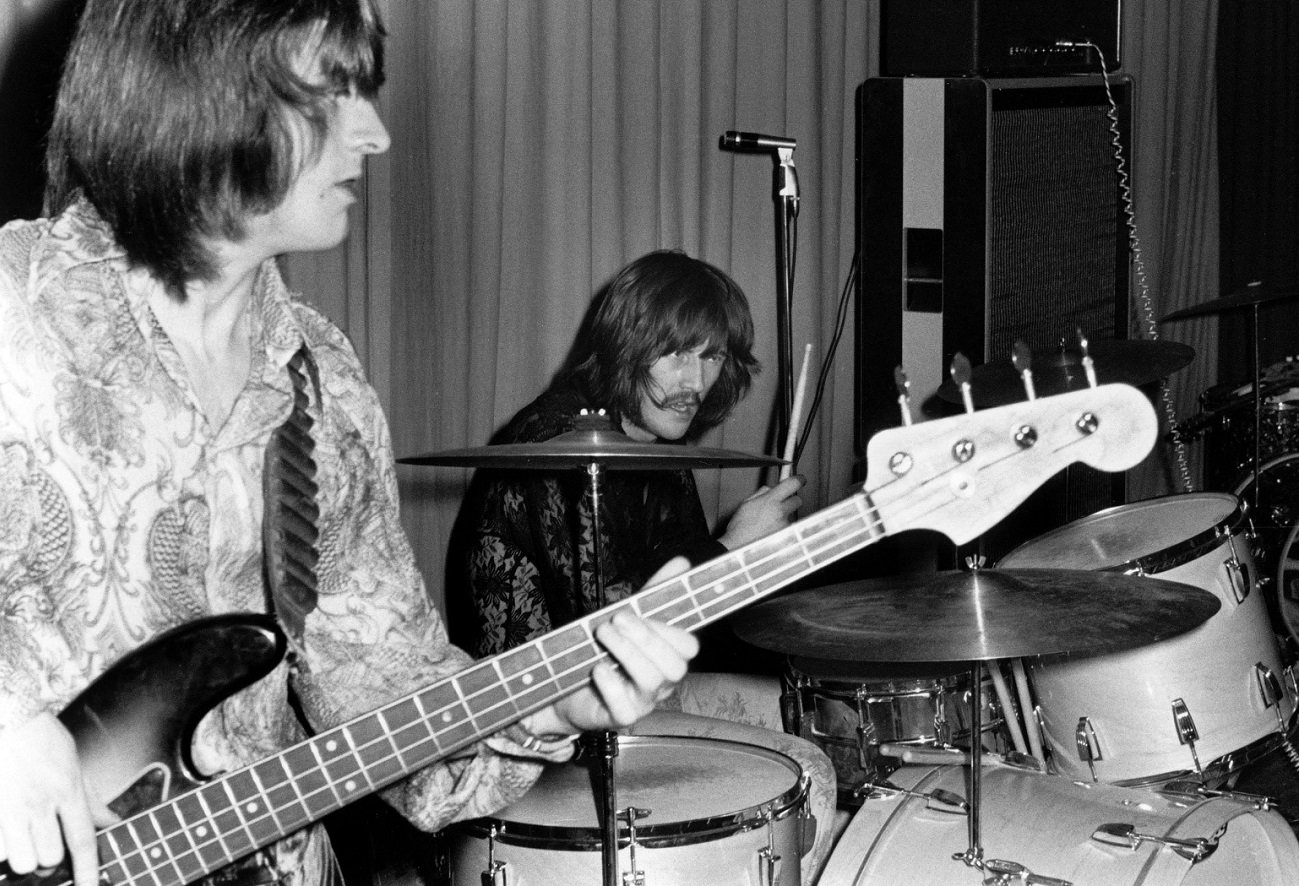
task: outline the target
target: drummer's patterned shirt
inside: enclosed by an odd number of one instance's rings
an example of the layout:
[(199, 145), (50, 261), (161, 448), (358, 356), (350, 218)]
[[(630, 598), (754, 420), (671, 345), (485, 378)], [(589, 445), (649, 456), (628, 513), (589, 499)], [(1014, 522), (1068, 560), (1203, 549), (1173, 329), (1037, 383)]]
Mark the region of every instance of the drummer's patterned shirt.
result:
[[(353, 350), (339, 329), (287, 291), (273, 260), (260, 268), (251, 313), (254, 355), (249, 379), (223, 426), (212, 427), (202, 413), (178, 352), (154, 317), (147, 299), (159, 282), (129, 265), (101, 219), (83, 202), (54, 219), (12, 223), (0, 230), (0, 730), (42, 712), (56, 712), (122, 656), (163, 631), (214, 613), (268, 612), (261, 544), (263, 459), (270, 435), (289, 414), (292, 392), (284, 365), (305, 341), (320, 369), (324, 413), (315, 428), (320, 514), (319, 597), (294, 656), (204, 716), (193, 747), (202, 771), (230, 770), (266, 757), (305, 736), (289, 705), (291, 678), (313, 726), (334, 725), (463, 668), (470, 658), (452, 645), (423, 585), (398, 518), (397, 491), (386, 422)], [(497, 735), (386, 790), (385, 797), (427, 831), (454, 819), (488, 814), (522, 794), (540, 772), (540, 760), (566, 757), (569, 745), (545, 745), (536, 755)], [(330, 871), (324, 829), (313, 825), (261, 854), (280, 879), (294, 885), (319, 883)]]
[[(506, 650), (599, 608), (601, 600), (594, 565), (595, 549), (589, 480), (584, 470), (547, 471), (495, 469), (478, 471), (466, 497), (452, 546), (467, 585), (473, 612), (450, 610), (457, 641), (479, 656)], [(605, 603), (622, 600), (643, 586), (653, 573), (675, 555), (684, 555), (695, 564), (726, 552), (711, 536), (692, 473), (687, 470), (641, 471), (609, 470), (599, 480), (602, 580)], [(520, 411), (492, 442), (500, 444), (542, 443), (572, 429), (581, 410), (596, 406), (573, 387), (560, 383)]]

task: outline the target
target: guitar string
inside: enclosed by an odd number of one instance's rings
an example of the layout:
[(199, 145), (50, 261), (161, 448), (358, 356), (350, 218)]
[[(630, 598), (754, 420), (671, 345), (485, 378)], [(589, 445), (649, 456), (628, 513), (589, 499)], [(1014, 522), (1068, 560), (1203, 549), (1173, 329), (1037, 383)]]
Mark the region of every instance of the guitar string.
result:
[[(324, 787), (305, 795), (298, 789), (298, 782), (312, 772), (326, 773), (329, 764), (339, 764), (349, 758), (357, 767), (348, 777), (362, 776), (370, 791), (377, 790), (401, 777), (401, 772), (390, 780), (373, 781), (361, 759), (363, 753), (384, 742), (393, 746), (393, 752), (367, 764), (372, 768), (379, 762), (397, 761), (406, 772), (444, 756), (468, 744), (488, 728), (502, 726), (547, 704), (546, 700), (520, 706), (517, 691), (475, 715), (468, 712), (468, 719), (473, 724), (470, 737), (446, 744), (438, 739), (444, 734), (466, 725), (464, 719), (441, 731), (433, 724), (455, 710), (472, 708), (475, 700), (489, 695), (493, 688), (502, 688), (499, 685), (523, 681), (529, 693), (541, 692), (552, 684), (563, 692), (573, 691), (588, 678), (581, 676), (577, 685), (565, 686), (563, 682), (579, 674), (589, 674), (590, 667), (609, 656), (594, 641), (592, 622), (612, 616), (619, 607), (631, 607), (648, 618), (678, 606), (683, 600), (679, 594), (667, 602), (654, 602), (675, 584), (693, 601), (692, 611), (669, 619), (674, 624), (700, 618), (693, 626), (697, 628), (729, 613), (736, 596), (752, 596), (754, 589), (773, 579), (773, 560), (781, 571), (795, 565), (782, 556), (783, 546), (750, 562), (741, 561), (738, 567), (696, 589), (690, 585), (689, 578), (708, 571), (708, 563), (672, 580), (663, 587), (647, 591), (644, 600), (656, 608), (643, 608), (635, 597), (581, 619), (574, 630), (585, 638), (581, 644), (564, 649), (559, 656), (549, 655), (541, 647), (546, 642), (554, 642), (564, 633), (552, 634), (518, 648), (504, 658), (495, 658), (425, 690), (410, 695), (266, 759), (204, 785), (104, 831), (106, 838), (142, 819), (150, 821), (160, 835), (122, 853), (119, 847), (113, 847), (124, 870), (128, 856), (153, 857), (158, 852), (154, 844), (167, 841), (169, 834), (178, 833), (185, 837), (194, 855), (208, 874), (221, 866), (203, 857), (203, 850), (219, 847), (227, 863), (242, 856), (231, 853), (214, 826), (214, 838), (195, 844), (193, 835), (203, 828), (186, 823), (180, 814), (181, 828), (171, 830), (160, 826), (156, 816), (161, 808), (175, 808), (182, 799), (197, 795), (200, 804), (210, 811), (209, 794), (219, 790), (255, 848), (285, 833), (284, 816), (277, 816), (276, 807), (268, 800), (257, 818), (247, 818), (238, 809), (243, 801), (230, 794), (228, 788), (235, 775), (246, 774), (257, 784), (260, 795), (268, 792), (258, 776), (258, 768), (285, 760), (286, 754), (303, 748), (311, 748), (318, 763), (303, 773), (284, 771), (296, 795), (295, 807), (280, 807), (286, 813), (306, 814), (305, 821), (293, 822), (295, 828), (313, 820), (310, 802), (323, 794), (333, 809), (350, 803), (327, 778)], [(785, 535), (804, 553), (802, 558), (814, 566), (823, 566), (889, 534), (871, 495), (883, 491), (884, 487), (854, 495), (753, 545), (755, 550), (780, 542)], [(400, 729), (423, 727), (422, 734), (436, 746), (436, 755), (411, 763), (403, 759), (403, 750), (393, 744), (394, 731), (389, 718), (397, 707), (413, 703), (420, 710), (421, 720), (405, 724)], [(385, 733), (380, 739), (355, 745), (350, 736), (358, 726), (368, 721), (383, 721)], [(497, 684), (467, 695), (460, 684), (482, 671), (495, 670)], [(539, 661), (509, 675), (500, 670), (500, 662), (524, 657), (523, 652), (537, 653)], [(699, 598), (740, 576), (745, 580), (740, 587), (717, 594), (702, 604)], [(553, 670), (554, 661), (581, 653), (587, 657), (566, 670)], [(429, 705), (427, 699), (453, 689), (458, 700), (453, 704)], [(322, 746), (340, 739), (349, 750), (332, 757), (320, 753)], [(252, 828), (270, 823), (275, 833), (268, 839), (254, 835)], [(759, 596), (773, 592), (804, 573), (802, 571), (784, 581), (776, 577), (777, 585), (760, 590)], [(532, 684), (532, 672), (544, 667), (549, 673), (548, 679)], [(174, 861), (170, 862), (179, 883), (189, 882)], [(705, 608), (726, 605), (722, 612), (709, 616), (702, 614)], [(842, 531), (844, 522), (859, 528), (846, 534)], [(135, 882), (140, 874), (127, 871), (127, 882)], [(804, 538), (799, 536), (811, 523), (815, 525)], [(932, 514), (940, 505), (921, 507)], [(824, 562), (816, 562), (817, 557), (833, 552)], [(148, 868), (158, 883), (156, 868)], [(834, 541), (821, 547), (828, 535)], [(769, 570), (754, 578), (753, 571)]]

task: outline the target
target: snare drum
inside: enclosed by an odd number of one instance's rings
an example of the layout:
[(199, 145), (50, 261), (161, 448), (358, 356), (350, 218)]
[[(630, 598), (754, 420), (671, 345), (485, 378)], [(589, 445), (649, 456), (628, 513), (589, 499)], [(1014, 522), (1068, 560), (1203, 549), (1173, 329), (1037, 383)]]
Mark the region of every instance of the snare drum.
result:
[(1251, 748), (1290, 719), (1296, 705), (1293, 678), (1283, 672), (1280, 650), (1262, 594), (1258, 592), (1241, 502), (1233, 494), (1207, 493), (1166, 496), (1112, 508), (1071, 523), (1018, 547), (999, 562), (998, 568), (1065, 568), (1121, 571), (1189, 584), (1217, 595), (1222, 608), (1204, 624), (1178, 637), (1118, 654), (1048, 656), (1026, 661), (1039, 710), (1043, 734), (1054, 772), (1071, 777), (1132, 784), (1157, 783), (1195, 771), (1198, 762), (1210, 776), (1232, 771), (1262, 748)]
[[(970, 672), (947, 663), (891, 664), (873, 671), (856, 662), (791, 657), (786, 676), (786, 702), (792, 732), (820, 746), (829, 756), (836, 770), (839, 805), (852, 806), (860, 802), (855, 793), (863, 784), (884, 778), (901, 764), (899, 760), (879, 754), (880, 744), (968, 747), (971, 723)], [(986, 748), (1004, 752), (1004, 721), (990, 680), (985, 678), (982, 690), (981, 728)]]
[[(951, 807), (913, 795), (897, 794), (867, 798), (843, 832), (818, 882), (838, 886), (903, 883), (914, 886), (976, 883), (995, 872), (994, 860), (1013, 862), (1035, 875), (1067, 881), (1075, 886), (1115, 886), (1121, 884), (1212, 886), (1228, 883), (1274, 886), (1292, 883), (1299, 866), (1299, 844), (1287, 822), (1275, 811), (1261, 811), (1254, 803), (1223, 797), (1200, 799), (1106, 784), (1085, 784), (992, 762), (981, 770), (980, 841), (988, 869), (981, 873), (952, 858), (969, 850), (968, 816), (948, 811)], [(940, 789), (968, 797), (963, 766), (928, 767), (907, 765), (890, 777), (895, 786), (924, 794)], [(1094, 836), (1104, 824), (1130, 824), (1138, 834), (1162, 838), (1218, 840), (1210, 855), (1194, 863), (1155, 841), (1143, 840), (1132, 849)], [(1026, 873), (1009, 878), (1010, 883), (1025, 882)]]
[[(754, 745), (714, 739), (670, 736), (621, 736), (619, 742), (614, 781), (618, 809), (635, 808), (634, 829), (620, 822), (619, 872), (626, 876), (643, 871), (646, 886), (693, 883), (745, 886), (762, 883), (796, 886), (801, 882), (800, 859), (811, 846), (810, 835), (804, 844), (808, 791), (798, 764), (783, 754)], [(600, 883), (603, 871), (602, 836), (590, 769), (575, 762), (548, 766), (538, 782), (521, 800), (491, 817), (455, 826), (450, 849), (453, 886), (473, 886), (499, 882), (517, 886)]]

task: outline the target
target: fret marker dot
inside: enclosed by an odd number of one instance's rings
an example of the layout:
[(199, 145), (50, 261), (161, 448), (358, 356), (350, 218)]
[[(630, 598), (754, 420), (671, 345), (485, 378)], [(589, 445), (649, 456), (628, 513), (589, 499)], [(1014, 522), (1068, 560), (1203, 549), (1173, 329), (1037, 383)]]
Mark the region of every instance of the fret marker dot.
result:
[(447, 723), (452, 722), (452, 717), (450, 712), (444, 712), (441, 717), (442, 722)]
[(259, 808), (257, 803), (253, 802), (249, 802), (245, 808), (247, 812), (256, 812)]
[(344, 786), (349, 793), (357, 789), (357, 782), (353, 780), (346, 781)]
[(202, 837), (206, 837), (208, 833), (207, 826), (201, 825), (196, 829), (197, 836)]
[(150, 856), (153, 858), (160, 858), (162, 854), (160, 849), (158, 847), (154, 847), (150, 852)]
[(522, 679), (523, 685), (532, 685), (534, 677), (530, 674), (525, 674)]
[(334, 740), (330, 740), (326, 742), (325, 747), (331, 753), (337, 750), (338, 746), (337, 742)]

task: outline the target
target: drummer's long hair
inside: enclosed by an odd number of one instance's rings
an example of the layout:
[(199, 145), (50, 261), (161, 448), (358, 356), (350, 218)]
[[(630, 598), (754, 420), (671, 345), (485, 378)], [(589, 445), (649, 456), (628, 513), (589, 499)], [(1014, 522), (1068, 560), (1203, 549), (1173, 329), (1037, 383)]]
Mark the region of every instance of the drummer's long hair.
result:
[(747, 299), (735, 280), (714, 266), (676, 250), (660, 250), (640, 257), (623, 268), (608, 285), (578, 345), (576, 358), (565, 378), (581, 390), (593, 404), (612, 410), (615, 417), (641, 423), (641, 393), (648, 390), (651, 366), (659, 357), (704, 346), (723, 355), (721, 374), (702, 403), (686, 437), (693, 440), (722, 422), (746, 393), (760, 366), (754, 355), (754, 327)]

